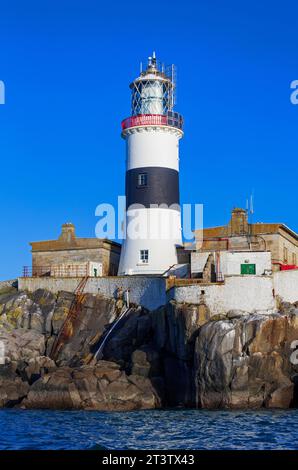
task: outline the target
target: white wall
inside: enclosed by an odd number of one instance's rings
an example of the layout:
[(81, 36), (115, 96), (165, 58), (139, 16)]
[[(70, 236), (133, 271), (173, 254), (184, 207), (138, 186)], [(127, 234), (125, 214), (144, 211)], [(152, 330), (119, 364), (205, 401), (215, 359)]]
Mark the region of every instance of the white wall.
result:
[(285, 301), (293, 303), (298, 301), (298, 270), (290, 270), (284, 271), (274, 272), (273, 277), (275, 295), (277, 295)]
[[(263, 312), (275, 310), (275, 299), (273, 295), (273, 286), (276, 295), (289, 302), (298, 302), (298, 270), (277, 272), (272, 276), (226, 276), (224, 284), (198, 284), (172, 288), (168, 293), (168, 300), (175, 299), (177, 302), (199, 304), (203, 297), (212, 314), (225, 313), (230, 310), (237, 309), (249, 312)], [(166, 303), (167, 299), (166, 292), (165, 278), (159, 277), (131, 276), (119, 277), (90, 278), (84, 292), (103, 295), (113, 298), (117, 288), (130, 289), (131, 302), (141, 305), (149, 310), (153, 310)], [(45, 277), (43, 278), (19, 278), (19, 290), (27, 290), (31, 292), (41, 288), (56, 293), (62, 290), (73, 292), (81, 279), (75, 278), (63, 278)], [(201, 295), (202, 291), (206, 293)]]
[(256, 275), (263, 275), (265, 271), (272, 271), (271, 252), (253, 252), (249, 251), (243, 252), (227, 252), (221, 252), (220, 257), (221, 272), (225, 275), (241, 275), (241, 264), (256, 264)]
[[(126, 214), (127, 226), (127, 236), (123, 243), (122, 247), (118, 273), (119, 275), (134, 274), (161, 274), (163, 273), (178, 262), (177, 253), (177, 245), (182, 245), (181, 234), (181, 216), (179, 211), (174, 209), (156, 208), (148, 208), (146, 209), (129, 209)], [(149, 262), (145, 264), (140, 262), (140, 250), (145, 250), (149, 249)]]
[[(161, 277), (128, 276), (124, 277), (115, 277), (89, 278), (84, 292), (94, 294), (100, 294), (114, 299), (117, 288), (121, 287), (123, 290), (130, 289), (130, 298), (131, 302), (142, 306), (150, 310), (154, 310), (166, 303), (166, 279)], [(27, 290), (31, 292), (41, 288), (56, 293), (63, 290), (65, 291), (74, 292), (79, 283), (81, 278), (61, 278), (49, 277), (31, 278), (19, 278), (18, 281), (19, 290)]]
[(226, 276), (224, 284), (212, 284), (206, 285), (202, 284), (198, 284), (181, 287), (174, 287), (169, 292), (169, 299), (173, 299), (179, 302), (185, 303), (198, 304), (203, 299), (206, 304), (209, 308), (212, 315), (217, 314), (223, 314), (234, 309), (246, 311), (250, 313), (255, 311), (260, 312), (273, 311), (275, 308), (275, 300), (273, 296), (273, 280), (271, 276), (256, 276), (250, 275), (248, 276)]
[(146, 128), (137, 128), (130, 131), (126, 138), (127, 146), (127, 170), (142, 167), (162, 167), (171, 168), (178, 171), (179, 169), (179, 146), (178, 142), (182, 132), (177, 133), (176, 129), (166, 128), (159, 128), (157, 129), (151, 126)]
[[(238, 252), (224, 251), (220, 252), (220, 272), (224, 275), (241, 275), (241, 264), (256, 264), (256, 275), (263, 275), (265, 271), (271, 271), (272, 267), (271, 260), (271, 252), (262, 252), (242, 251)], [(191, 271), (194, 273), (203, 272), (203, 270), (207, 261), (208, 257), (212, 252), (191, 252)]]
[(203, 271), (209, 256), (210, 252), (191, 252), (191, 272), (194, 273), (202, 273)]

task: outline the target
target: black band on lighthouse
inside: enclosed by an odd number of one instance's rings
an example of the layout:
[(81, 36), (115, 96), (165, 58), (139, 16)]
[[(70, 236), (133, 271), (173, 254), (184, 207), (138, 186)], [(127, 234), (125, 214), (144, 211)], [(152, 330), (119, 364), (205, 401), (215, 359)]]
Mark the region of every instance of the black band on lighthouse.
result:
[(126, 204), (127, 208), (133, 204), (140, 204), (148, 208), (152, 204), (167, 204), (167, 206), (171, 206), (173, 204), (179, 204), (179, 176), (178, 171), (169, 168), (159, 167), (141, 167), (126, 171)]

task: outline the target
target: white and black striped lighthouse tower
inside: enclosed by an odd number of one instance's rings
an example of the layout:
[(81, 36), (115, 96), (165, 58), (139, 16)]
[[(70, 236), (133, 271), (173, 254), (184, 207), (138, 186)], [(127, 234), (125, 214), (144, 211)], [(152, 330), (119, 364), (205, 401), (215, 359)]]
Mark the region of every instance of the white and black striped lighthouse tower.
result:
[(182, 127), (183, 123), (182, 116), (174, 111), (175, 82), (174, 66), (167, 68), (158, 65), (155, 54), (149, 58), (147, 67), (130, 85), (132, 93), (132, 115), (122, 122), (122, 136), (126, 141), (126, 224), (125, 229), (126, 237), (123, 244), (118, 274), (161, 274), (177, 263), (177, 246), (181, 244), (181, 217), (179, 203), (179, 140), (183, 135)]

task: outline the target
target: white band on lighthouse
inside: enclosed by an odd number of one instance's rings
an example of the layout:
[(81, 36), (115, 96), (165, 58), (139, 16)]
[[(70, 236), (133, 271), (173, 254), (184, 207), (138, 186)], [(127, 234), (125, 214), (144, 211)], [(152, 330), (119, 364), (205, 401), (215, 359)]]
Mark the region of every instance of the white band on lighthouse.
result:
[(155, 167), (167, 167), (179, 171), (179, 140), (181, 137), (181, 132), (179, 133), (174, 129), (170, 127), (160, 128), (149, 127), (133, 129), (126, 135), (127, 169), (128, 170), (139, 167), (139, 166), (146, 167), (154, 166)]

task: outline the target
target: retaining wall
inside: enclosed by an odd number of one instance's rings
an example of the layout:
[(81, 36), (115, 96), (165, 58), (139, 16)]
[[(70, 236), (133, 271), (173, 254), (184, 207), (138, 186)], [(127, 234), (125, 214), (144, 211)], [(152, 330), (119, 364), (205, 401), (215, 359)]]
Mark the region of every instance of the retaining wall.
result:
[(224, 314), (231, 310), (237, 309), (249, 312), (271, 312), (275, 310), (275, 300), (273, 294), (273, 281), (272, 276), (253, 276), (226, 276), (224, 284), (201, 284), (179, 287), (173, 287), (168, 294), (168, 300), (173, 299), (179, 302), (185, 303), (198, 304), (203, 301), (208, 307), (212, 315), (217, 314)]
[(279, 271), (273, 274), (274, 285), (275, 295), (278, 295), (282, 300), (293, 303), (298, 301), (298, 268), (297, 270)]
[[(142, 306), (150, 310), (156, 309), (166, 303), (166, 279), (162, 277), (128, 276), (120, 277), (111, 277), (89, 278), (86, 286), (84, 292), (94, 294), (101, 294), (108, 297), (115, 297), (117, 290), (120, 286), (123, 290), (130, 289), (130, 298), (131, 302)], [(24, 277), (26, 278), (19, 278), (19, 290), (27, 290), (31, 292), (41, 288), (56, 293), (63, 290), (64, 291), (74, 292), (81, 278), (42, 277), (36, 278)]]

